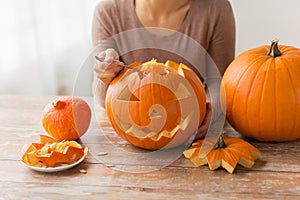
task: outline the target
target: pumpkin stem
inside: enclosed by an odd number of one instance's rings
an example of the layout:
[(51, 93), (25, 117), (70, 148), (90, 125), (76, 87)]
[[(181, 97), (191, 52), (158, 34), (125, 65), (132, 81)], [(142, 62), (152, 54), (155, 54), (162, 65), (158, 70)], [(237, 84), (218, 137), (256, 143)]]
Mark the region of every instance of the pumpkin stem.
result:
[(215, 148), (225, 148), (226, 146), (225, 142), (224, 141), (224, 132), (222, 132), (222, 133), (219, 137), (217, 143), (215, 144)]
[(58, 100), (56, 100), (52, 102), (52, 106), (57, 109), (61, 109), (65, 107), (65, 102)]
[(276, 39), (272, 41), (270, 49), (268, 53), (268, 56), (270, 56), (274, 58), (280, 56), (281, 54), (281, 53), (278, 47), (278, 41), (280, 41)]

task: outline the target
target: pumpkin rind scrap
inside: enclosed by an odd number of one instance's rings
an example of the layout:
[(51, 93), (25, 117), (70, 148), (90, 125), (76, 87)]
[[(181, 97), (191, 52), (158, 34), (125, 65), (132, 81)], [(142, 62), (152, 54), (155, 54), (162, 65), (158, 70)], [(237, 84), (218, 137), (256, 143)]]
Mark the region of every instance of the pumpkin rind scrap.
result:
[(56, 164), (61, 163), (68, 163), (69, 161), (69, 160), (66, 154), (61, 153), (53, 151), (51, 154), (45, 155), (36, 155), (36, 158), (40, 161), (44, 163), (47, 167), (54, 167)]
[(108, 117), (115, 131), (122, 137), (135, 146), (151, 150), (166, 148), (171, 148), (180, 145), (190, 137), (196, 130), (203, 120), (206, 112), (206, 96), (204, 88), (201, 81), (196, 74), (191, 69), (184, 65), (169, 61), (165, 64), (156, 62), (156, 59), (143, 64), (139, 68), (124, 70), (110, 83), (107, 93), (106, 100), (106, 108)]
[(277, 45), (278, 41), (273, 41), (271, 46), (263, 46), (246, 51), (237, 57), (230, 65), (225, 72), (222, 81), (221, 88), (221, 99), (222, 105), (226, 110), (226, 115), (227, 119), (233, 128), (245, 136), (253, 138), (262, 141), (288, 141), (300, 138), (300, 124), (299, 122), (300, 116), (300, 49), (291, 46)]
[(211, 171), (222, 167), (226, 169), (229, 173), (233, 173), (234, 169), (235, 169), (237, 164), (239, 164), (246, 168), (251, 168), (254, 164), (256, 159), (257, 159), (261, 156), (261, 152), (256, 148), (250, 144), (243, 140), (239, 138), (224, 136), (224, 142), (227, 146), (223, 148), (216, 147), (210, 151), (207, 155), (203, 156), (200, 155), (200, 150), (204, 140), (199, 140), (193, 143), (191, 147), (184, 151), (184, 156), (192, 161), (195, 166), (202, 166), (208, 164)]
[(65, 140), (76, 140), (80, 138), (88, 129), (90, 124), (91, 118), (91, 110), (88, 104), (81, 98), (75, 97), (65, 96), (67, 97), (60, 97), (56, 99), (50, 103), (46, 105), (43, 112), (42, 119), (42, 123), (45, 130), (52, 136), (56, 139), (60, 141)]
[(87, 154), (88, 149), (83, 147), (78, 143), (74, 141), (68, 141), (56, 142), (50, 143), (56, 139), (44, 135), (40, 135), (40, 143), (32, 143), (25, 152), (22, 157), (22, 161), (27, 164), (32, 166), (47, 167), (55, 167), (61, 164), (70, 164), (78, 160)]
[(52, 143), (57, 142), (59, 141), (54, 138), (46, 135), (39, 135), (40, 143), (41, 144)]

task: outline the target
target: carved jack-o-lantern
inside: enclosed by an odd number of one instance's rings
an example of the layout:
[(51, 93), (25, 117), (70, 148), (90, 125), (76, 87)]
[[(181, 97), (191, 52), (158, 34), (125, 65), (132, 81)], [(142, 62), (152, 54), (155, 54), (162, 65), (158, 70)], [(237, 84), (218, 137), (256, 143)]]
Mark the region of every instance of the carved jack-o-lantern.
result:
[(142, 64), (138, 62), (139, 67), (122, 71), (110, 84), (107, 92), (106, 101), (106, 108), (109, 120), (117, 133), (133, 145), (143, 148), (153, 150), (163, 148), (169, 148), (177, 146), (186, 141), (197, 129), (202, 122), (206, 112), (206, 97), (204, 88), (201, 81), (198, 77), (191, 69), (184, 65), (169, 61), (164, 64), (156, 62), (156, 59)]

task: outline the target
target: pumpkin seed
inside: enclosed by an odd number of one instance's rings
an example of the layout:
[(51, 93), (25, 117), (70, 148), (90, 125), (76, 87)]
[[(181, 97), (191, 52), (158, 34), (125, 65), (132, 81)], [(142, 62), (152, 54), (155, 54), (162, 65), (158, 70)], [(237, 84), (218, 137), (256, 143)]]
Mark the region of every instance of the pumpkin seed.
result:
[(96, 155), (100, 156), (104, 156), (108, 154), (107, 152), (100, 152)]
[(86, 170), (82, 169), (78, 170), (80, 171), (80, 173), (86, 174), (88, 172)]

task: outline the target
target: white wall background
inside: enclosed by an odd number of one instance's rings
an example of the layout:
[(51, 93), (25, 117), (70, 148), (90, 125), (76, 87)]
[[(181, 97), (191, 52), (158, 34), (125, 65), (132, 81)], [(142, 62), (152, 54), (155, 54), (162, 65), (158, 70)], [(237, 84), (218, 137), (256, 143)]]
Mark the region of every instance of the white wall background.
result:
[(92, 48), (90, 36), (93, 10), (98, 0), (0, 0), (0, 93), (26, 94), (43, 95), (68, 94), (72, 94), (73, 87), (79, 68), (88, 55)]
[(265, 44), (270, 44), (271, 40), (278, 38), (280, 44), (291, 45), (300, 48), (300, 25), (299, 21), (300, 17), (300, 0), (230, 0), (235, 14), (236, 19), (237, 33), (237, 55), (245, 50)]
[[(24, 94), (45, 95), (66, 94), (71, 95), (78, 71), (80, 67), (92, 50), (90, 34), (91, 22), (94, 7), (99, 0), (0, 0), (0, 94)], [(265, 44), (270, 44), (270, 41), (277, 38), (280, 44), (290, 45), (295, 46), (300, 48), (300, 0), (230, 0), (233, 8), (236, 19), (237, 32), (236, 55), (248, 49)]]

